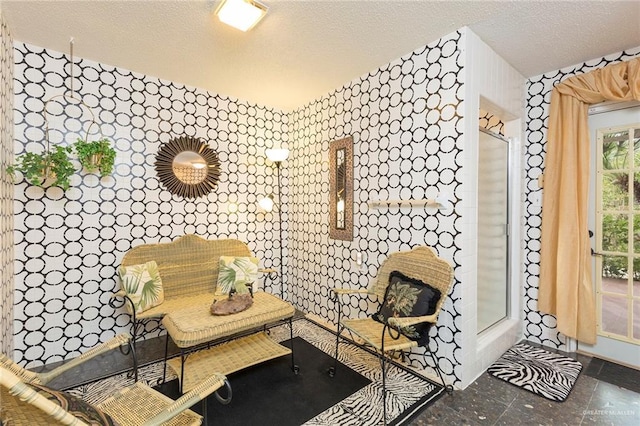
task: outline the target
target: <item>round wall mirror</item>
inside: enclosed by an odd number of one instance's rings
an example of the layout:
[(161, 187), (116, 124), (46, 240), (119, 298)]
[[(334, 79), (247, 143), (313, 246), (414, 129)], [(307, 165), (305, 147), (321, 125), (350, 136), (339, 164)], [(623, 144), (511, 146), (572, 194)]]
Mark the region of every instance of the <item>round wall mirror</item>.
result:
[(173, 159), (172, 166), (173, 174), (182, 182), (186, 184), (198, 184), (205, 180), (207, 176), (207, 164), (204, 158), (194, 151), (185, 151), (180, 153)]
[(174, 194), (189, 198), (195, 198), (206, 195), (216, 187), (219, 179), (220, 171), (220, 164), (217, 154), (207, 144), (196, 138), (184, 136), (173, 139), (162, 145), (156, 157), (155, 167), (160, 181), (167, 190)]

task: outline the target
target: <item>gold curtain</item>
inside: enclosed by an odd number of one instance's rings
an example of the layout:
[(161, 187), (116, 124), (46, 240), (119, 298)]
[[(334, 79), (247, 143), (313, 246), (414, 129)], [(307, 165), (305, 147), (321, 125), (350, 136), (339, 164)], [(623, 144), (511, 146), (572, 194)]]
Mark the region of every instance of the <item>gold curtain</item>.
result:
[(640, 100), (640, 57), (630, 61), (612, 65), (567, 79), (555, 87), (552, 92), (547, 139), (543, 194), (540, 278), (538, 300), (538, 310), (557, 316), (557, 329), (565, 335), (589, 344), (594, 344), (596, 340), (596, 329), (595, 302), (592, 286), (590, 246), (587, 221), (590, 166), (590, 140), (588, 122), (588, 108), (590, 104), (611, 100)]

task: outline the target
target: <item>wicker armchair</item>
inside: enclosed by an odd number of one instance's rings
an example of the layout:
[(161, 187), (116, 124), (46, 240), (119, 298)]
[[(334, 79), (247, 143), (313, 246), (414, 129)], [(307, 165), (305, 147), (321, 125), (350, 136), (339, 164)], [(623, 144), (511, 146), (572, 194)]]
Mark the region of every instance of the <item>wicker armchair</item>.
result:
[(23, 369), (4, 355), (0, 355), (0, 421), (5, 426), (113, 424), (114, 421), (122, 426), (155, 425), (201, 425), (203, 416), (187, 409), (222, 387), (226, 387), (227, 398), (216, 396), (221, 403), (228, 403), (231, 398), (231, 388), (225, 376), (215, 373), (175, 401), (139, 382), (121, 390), (96, 406), (92, 406), (68, 394), (45, 387), (44, 384), (66, 371), (91, 358), (108, 350), (130, 343), (130, 335), (120, 335), (110, 341), (103, 344), (48, 373), (36, 373)]
[[(337, 308), (338, 329), (335, 352), (335, 361), (337, 364), (340, 337), (344, 331), (349, 331), (353, 341), (373, 350), (380, 359), (383, 376), (383, 421), (386, 425), (386, 378), (388, 366), (392, 358), (418, 346), (424, 346), (424, 357), (429, 353), (434, 364), (434, 368), (444, 387), (449, 393), (453, 387), (446, 385), (436, 358), (428, 346), (428, 337), (424, 340), (409, 338), (398, 330), (422, 324), (436, 324), (441, 309), (453, 283), (454, 271), (448, 262), (438, 257), (433, 249), (422, 245), (412, 250), (393, 253), (380, 266), (376, 279), (370, 289), (351, 289), (337, 288), (333, 289)], [(427, 315), (390, 317), (384, 322), (372, 318), (342, 319), (342, 305), (347, 296), (360, 294), (366, 296), (375, 296), (383, 302), (388, 298), (387, 291), (391, 276), (398, 272), (421, 285), (426, 283), (439, 291), (440, 296), (435, 305), (434, 312)], [(328, 370), (331, 376), (335, 376), (336, 364)], [(428, 336), (428, 327), (424, 333)]]

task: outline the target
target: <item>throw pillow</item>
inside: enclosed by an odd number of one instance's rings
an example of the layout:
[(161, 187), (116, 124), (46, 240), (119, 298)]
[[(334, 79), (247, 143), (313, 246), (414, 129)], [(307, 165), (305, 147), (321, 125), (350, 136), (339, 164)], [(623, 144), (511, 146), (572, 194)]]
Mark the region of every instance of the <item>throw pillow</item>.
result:
[[(164, 293), (158, 267), (156, 261), (150, 261), (142, 264), (127, 266), (119, 266), (118, 273), (122, 288), (127, 294), (134, 304), (136, 314), (143, 312), (164, 302)], [(128, 302), (125, 306), (130, 310)]]
[(27, 384), (32, 388), (47, 399), (55, 403), (79, 419), (88, 424), (94, 426), (116, 426), (117, 424), (111, 417), (99, 409), (68, 393), (51, 389), (45, 386), (33, 384)]
[[(409, 317), (429, 315), (435, 313), (436, 307), (441, 296), (441, 292), (430, 285), (419, 280), (408, 277), (398, 271), (392, 271), (389, 276), (389, 284), (386, 289), (383, 303), (378, 312), (373, 315), (373, 319), (382, 323), (386, 323), (388, 318), (393, 317)], [(417, 341), (420, 346), (424, 346), (428, 343), (429, 337), (430, 323), (423, 323), (400, 328), (400, 332), (410, 339)]]
[(233, 290), (239, 294), (249, 293), (249, 287), (258, 277), (258, 259), (254, 257), (244, 257), (220, 256), (219, 271), (218, 279), (215, 294), (216, 296), (227, 295)]

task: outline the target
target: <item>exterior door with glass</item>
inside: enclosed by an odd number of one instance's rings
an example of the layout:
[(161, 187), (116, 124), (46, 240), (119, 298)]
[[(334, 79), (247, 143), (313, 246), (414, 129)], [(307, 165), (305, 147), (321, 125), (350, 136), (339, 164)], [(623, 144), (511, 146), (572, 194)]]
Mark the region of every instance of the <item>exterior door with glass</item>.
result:
[(597, 315), (597, 345), (578, 344), (578, 349), (596, 356), (640, 369), (640, 106), (607, 112), (592, 113), (589, 118), (593, 159), (591, 189), (590, 229), (594, 231), (592, 242), (594, 250), (594, 281)]

